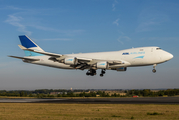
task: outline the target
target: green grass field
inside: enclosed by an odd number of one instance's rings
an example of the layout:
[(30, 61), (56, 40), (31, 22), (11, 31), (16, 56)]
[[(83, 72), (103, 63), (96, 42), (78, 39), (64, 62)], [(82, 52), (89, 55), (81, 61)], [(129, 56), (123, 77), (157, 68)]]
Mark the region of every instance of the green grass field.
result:
[(84, 120), (127, 120), (131, 119), (138, 120), (178, 120), (179, 118), (179, 105), (141, 105), (119, 104), (59, 104), (37, 103), (0, 103), (0, 120), (31, 120)]

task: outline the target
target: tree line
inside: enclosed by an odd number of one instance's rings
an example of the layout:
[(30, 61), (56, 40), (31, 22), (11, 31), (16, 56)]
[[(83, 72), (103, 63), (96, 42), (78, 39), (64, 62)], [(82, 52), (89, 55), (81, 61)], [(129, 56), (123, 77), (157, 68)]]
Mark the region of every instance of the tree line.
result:
[[(153, 91), (149, 89), (139, 90), (128, 90), (122, 91), (126, 93), (126, 95), (121, 95), (118, 93), (114, 93), (110, 95), (104, 91), (98, 90), (94, 90), (90, 92), (87, 92), (91, 90), (74, 90), (74, 91), (62, 89), (57, 90), (49, 89), (41, 89), (39, 90), (30, 91), (26, 90), (19, 90), (13, 91), (0, 90), (0, 96), (4, 96), (21, 97), (35, 97), (39, 98), (50, 97), (94, 97), (98, 96), (103, 97), (128, 97), (137, 96), (150, 97), (167, 96), (174, 96), (179, 95), (179, 89), (169, 89), (165, 90)], [(49, 94), (52, 92), (60, 92), (60, 94), (55, 95)], [(77, 92), (79, 93), (74, 93)]]
[(129, 90), (127, 93), (128, 96), (134, 95), (147, 97), (147, 96), (151, 97), (164, 96), (172, 96), (179, 95), (179, 89), (174, 89), (160, 90), (156, 92), (149, 89), (146, 89), (142, 90)]

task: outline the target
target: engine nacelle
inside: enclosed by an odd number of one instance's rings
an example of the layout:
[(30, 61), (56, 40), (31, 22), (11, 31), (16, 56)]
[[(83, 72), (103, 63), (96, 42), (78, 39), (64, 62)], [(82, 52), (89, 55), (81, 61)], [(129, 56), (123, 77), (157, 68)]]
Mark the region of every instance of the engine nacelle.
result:
[(121, 68), (116, 68), (117, 71), (127, 71), (127, 67), (123, 67)]
[(103, 62), (98, 62), (96, 67), (99, 69), (106, 69), (110, 66), (109, 65), (107, 61)]
[(64, 63), (68, 65), (75, 65), (79, 62), (78, 61), (76, 57), (69, 57), (64, 59)]

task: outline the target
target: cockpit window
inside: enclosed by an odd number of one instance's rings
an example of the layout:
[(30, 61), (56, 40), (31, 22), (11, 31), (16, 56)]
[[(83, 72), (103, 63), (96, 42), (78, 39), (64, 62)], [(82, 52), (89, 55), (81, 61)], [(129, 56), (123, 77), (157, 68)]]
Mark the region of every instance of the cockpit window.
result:
[(156, 50), (161, 50), (161, 48), (156, 48)]

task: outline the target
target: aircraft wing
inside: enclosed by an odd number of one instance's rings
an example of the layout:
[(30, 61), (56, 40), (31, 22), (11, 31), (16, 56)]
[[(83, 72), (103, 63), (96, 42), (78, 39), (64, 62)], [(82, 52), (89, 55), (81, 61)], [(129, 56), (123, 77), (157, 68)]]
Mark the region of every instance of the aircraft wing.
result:
[(91, 59), (79, 58), (77, 57), (79, 64), (78, 63), (75, 67), (76, 69), (80, 69), (83, 70), (88, 68), (95, 67), (93, 68), (97, 67), (97, 63), (101, 63), (106, 62), (108, 63), (110, 68), (115, 67), (117, 66), (115, 65), (121, 65), (126, 66), (130, 63), (122, 61), (111, 60), (107, 60), (95, 59)]
[(111, 67), (115, 67), (121, 65), (126, 66), (130, 64), (131, 63), (125, 62), (127, 61), (117, 60), (110, 60), (94, 59), (84, 58), (78, 57), (74, 57), (65, 55), (50, 53), (48, 52), (38, 51), (31, 49), (25, 48), (24, 46), (20, 45), (19, 46), (21, 49), (37, 53), (43, 54), (49, 56), (52, 56), (48, 59), (53, 61), (56, 62), (64, 63), (65, 59), (69, 59), (67, 58), (73, 59), (77, 59), (78, 61), (78, 63), (74, 65), (70, 65), (77, 69), (79, 69), (83, 70), (89, 68), (93, 66), (95, 67), (97, 63), (106, 62), (109, 64), (109, 68), (111, 65)]

